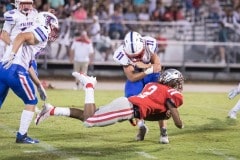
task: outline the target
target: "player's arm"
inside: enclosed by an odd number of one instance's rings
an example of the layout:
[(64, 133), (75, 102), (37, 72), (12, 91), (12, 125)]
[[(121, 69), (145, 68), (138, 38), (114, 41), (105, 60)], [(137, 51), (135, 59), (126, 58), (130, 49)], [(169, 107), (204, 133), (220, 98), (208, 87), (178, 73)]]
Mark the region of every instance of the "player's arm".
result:
[(19, 33), (15, 39), (13, 43), (12, 53), (13, 51), (13, 53), (17, 53), (18, 50), (23, 43), (28, 43), (26, 44), (32, 45), (36, 44), (40, 41), (37, 40), (32, 32), (25, 32), (23, 33)]
[(160, 60), (157, 54), (152, 54), (151, 59), (151, 63), (153, 66), (153, 72), (156, 73), (161, 71), (162, 66), (161, 65)]
[(10, 45), (11, 42), (10, 37), (8, 32), (4, 30), (2, 30), (1, 35), (1, 39), (8, 45)]
[(144, 77), (148, 74), (144, 72), (146, 71), (139, 72), (135, 72), (134, 70), (134, 66), (132, 65), (126, 65), (128, 66), (123, 66), (123, 69), (126, 76), (128, 80), (134, 82), (144, 78)]
[(176, 106), (175, 105), (172, 101), (171, 99), (167, 99), (166, 104), (167, 108), (170, 110), (171, 114), (171, 115), (176, 126), (177, 127), (181, 129), (184, 128), (183, 122), (181, 121), (179, 113)]
[(28, 71), (29, 71), (29, 74), (35, 85), (38, 87), (42, 84), (41, 83), (38, 77), (37, 76), (35, 71), (32, 66), (31, 66)]
[(31, 66), (28, 71), (30, 76), (32, 80), (36, 86), (40, 96), (41, 100), (45, 101), (47, 99), (47, 95), (45, 90), (41, 83), (41, 82), (36, 74), (36, 73), (33, 67)]

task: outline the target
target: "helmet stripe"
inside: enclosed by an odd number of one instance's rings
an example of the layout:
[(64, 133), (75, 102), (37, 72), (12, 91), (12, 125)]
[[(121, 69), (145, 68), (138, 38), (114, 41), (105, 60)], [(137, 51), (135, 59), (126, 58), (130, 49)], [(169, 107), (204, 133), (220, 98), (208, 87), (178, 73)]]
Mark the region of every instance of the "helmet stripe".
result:
[(132, 53), (135, 53), (133, 43), (133, 33), (132, 31), (130, 35), (131, 47)]

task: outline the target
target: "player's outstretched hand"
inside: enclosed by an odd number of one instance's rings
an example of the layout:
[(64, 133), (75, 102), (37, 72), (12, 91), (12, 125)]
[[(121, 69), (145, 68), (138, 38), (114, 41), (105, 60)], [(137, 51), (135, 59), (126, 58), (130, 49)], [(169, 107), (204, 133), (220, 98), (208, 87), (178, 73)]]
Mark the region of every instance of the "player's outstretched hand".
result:
[(238, 87), (235, 88), (231, 90), (228, 94), (228, 98), (231, 99), (232, 99), (240, 93), (240, 82), (238, 86)]
[(12, 64), (15, 57), (15, 54), (13, 53), (11, 53), (7, 58), (2, 61), (3, 67), (4, 68), (6, 69), (10, 68)]
[(37, 88), (38, 92), (40, 96), (41, 100), (46, 101), (47, 97), (46, 91), (45, 91), (44, 87), (40, 84)]

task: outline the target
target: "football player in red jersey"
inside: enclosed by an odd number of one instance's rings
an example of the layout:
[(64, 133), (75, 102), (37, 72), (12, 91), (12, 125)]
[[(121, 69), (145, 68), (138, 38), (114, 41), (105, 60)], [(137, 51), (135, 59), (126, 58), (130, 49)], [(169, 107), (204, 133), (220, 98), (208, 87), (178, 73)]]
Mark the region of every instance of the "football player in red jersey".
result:
[(77, 72), (73, 72), (73, 76), (79, 80), (83, 84), (85, 92), (85, 105), (83, 110), (76, 108), (71, 108), (55, 107), (50, 104), (46, 104), (41, 112), (37, 116), (34, 123), (38, 124), (50, 116), (65, 116), (78, 119), (84, 122), (85, 127), (98, 127), (107, 126), (115, 123), (120, 122), (134, 118), (142, 119), (152, 121), (156, 121), (168, 119), (172, 117), (176, 127), (181, 128), (184, 126), (182, 122), (179, 114), (178, 109), (183, 103), (183, 96), (181, 92), (183, 87), (184, 79), (182, 75), (178, 70), (174, 69), (166, 69), (162, 74), (158, 82), (152, 82), (147, 84), (139, 95), (129, 97), (129, 98), (124, 97), (120, 97), (107, 104), (96, 109), (94, 97), (94, 88), (97, 82), (95, 77), (90, 77), (83, 74)]

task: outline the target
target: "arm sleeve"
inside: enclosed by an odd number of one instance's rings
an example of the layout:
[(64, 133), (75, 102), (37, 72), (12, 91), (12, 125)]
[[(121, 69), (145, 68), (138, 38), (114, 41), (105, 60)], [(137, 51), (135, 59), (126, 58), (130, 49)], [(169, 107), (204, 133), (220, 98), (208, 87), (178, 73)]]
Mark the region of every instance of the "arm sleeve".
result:
[(48, 40), (48, 29), (47, 28), (43, 26), (38, 26), (40, 27), (36, 27), (33, 29), (33, 33), (36, 39), (40, 42), (44, 42)]

